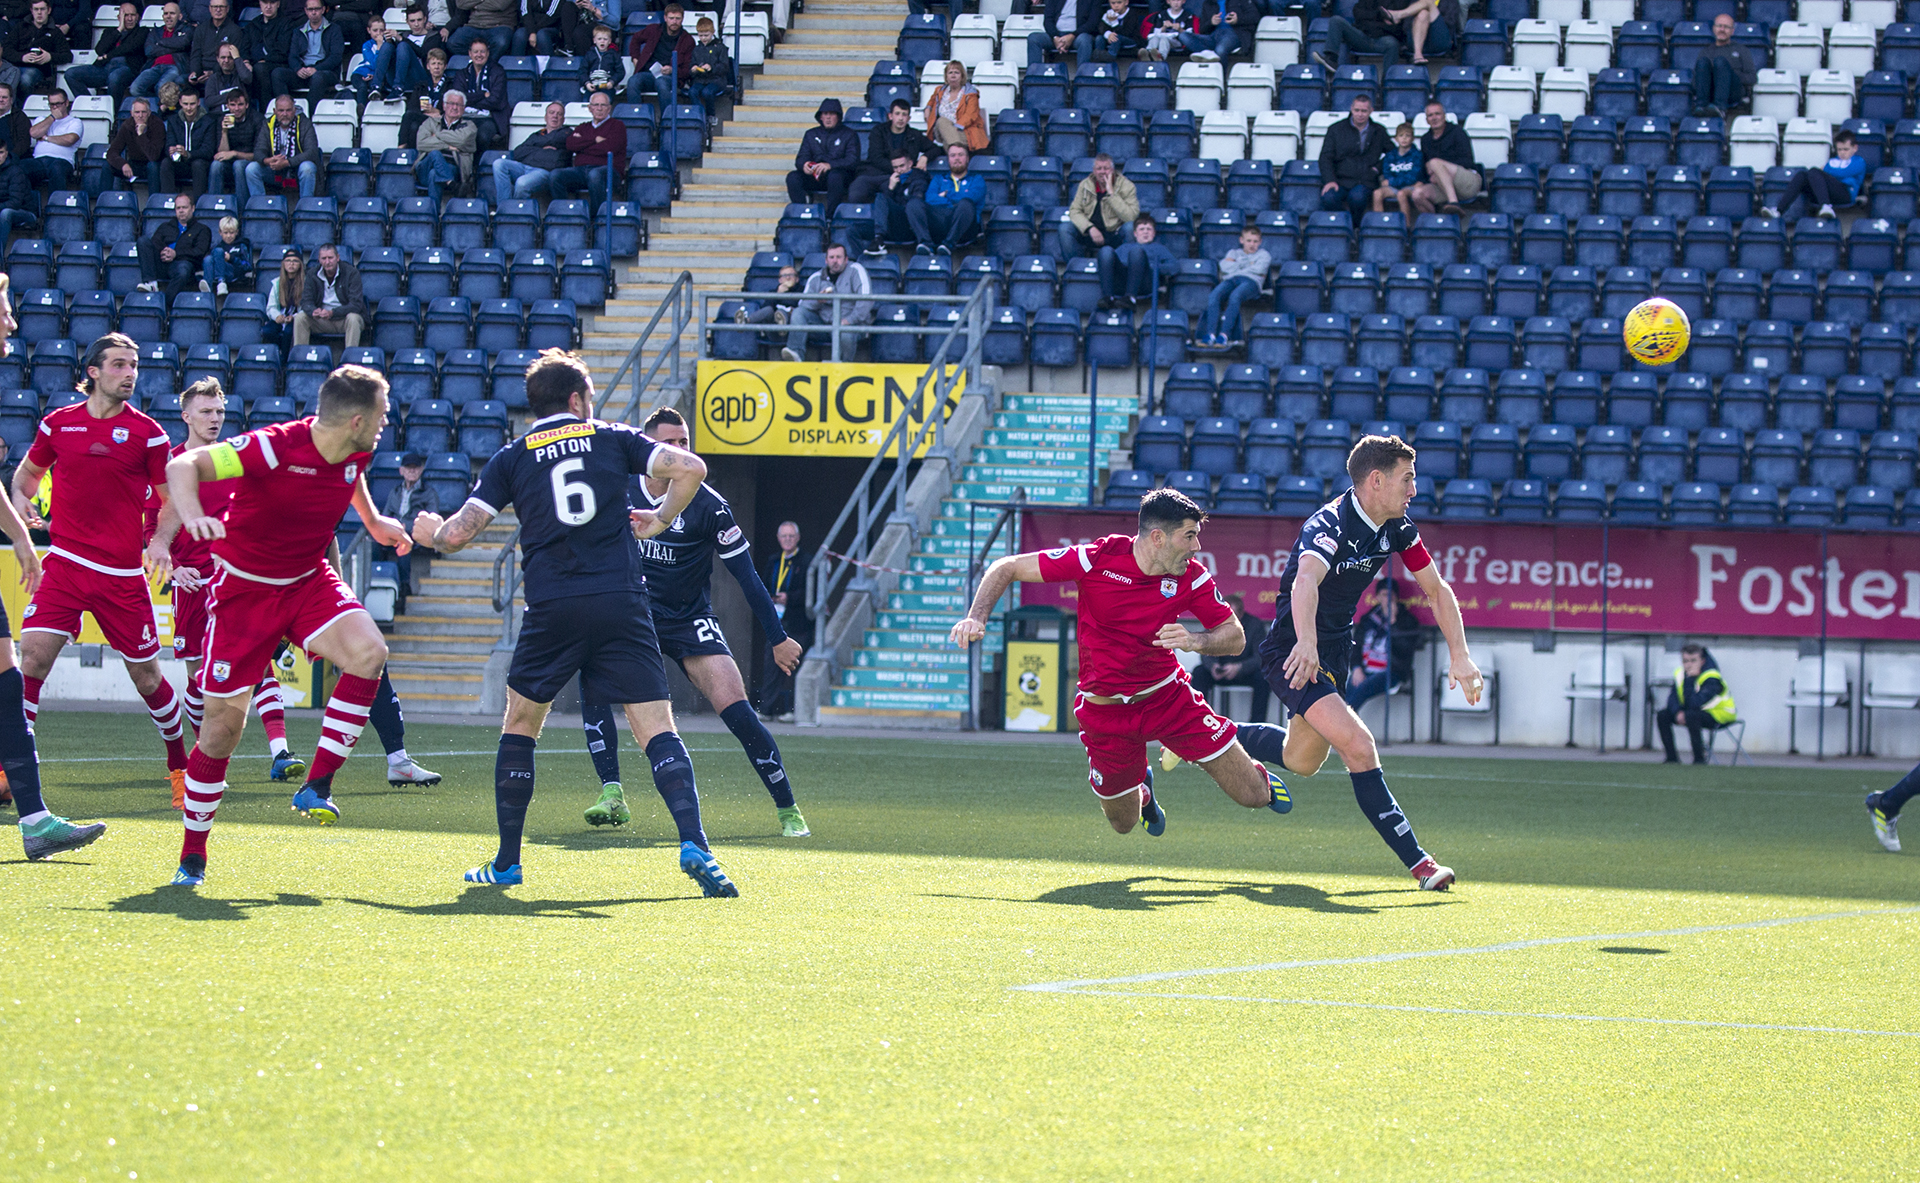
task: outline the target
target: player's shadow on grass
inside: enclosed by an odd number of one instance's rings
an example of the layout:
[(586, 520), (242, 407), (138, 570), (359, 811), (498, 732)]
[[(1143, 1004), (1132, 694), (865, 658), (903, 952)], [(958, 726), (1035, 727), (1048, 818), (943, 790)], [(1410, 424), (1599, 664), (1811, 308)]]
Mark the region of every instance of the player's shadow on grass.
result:
[(612, 919), (612, 913), (603, 910), (628, 905), (684, 902), (698, 900), (700, 896), (642, 897), (614, 898), (591, 900), (557, 900), (517, 898), (494, 886), (475, 886), (469, 888), (457, 899), (440, 903), (414, 905), (393, 903), (341, 896), (341, 902), (417, 916), (432, 917), (468, 916), (541, 917), (572, 919)]
[(294, 893), (278, 893), (273, 897), (227, 899), (202, 895), (194, 890), (171, 886), (162, 886), (149, 891), (114, 901), (106, 907), (109, 912), (126, 914), (171, 915), (184, 920), (236, 921), (250, 919), (254, 910), (279, 906), (318, 907), (323, 903), (318, 897)]
[[(1122, 911), (1150, 911), (1204, 903), (1235, 896), (1262, 905), (1348, 915), (1372, 915), (1386, 909), (1342, 902), (1336, 895), (1308, 885), (1183, 879), (1149, 875), (1063, 886), (1029, 900), (1009, 899), (1005, 902), (1052, 904)], [(1401, 906), (1435, 906), (1446, 901), (1432, 899)], [(1000, 898), (996, 897), (953, 896), (948, 898)]]

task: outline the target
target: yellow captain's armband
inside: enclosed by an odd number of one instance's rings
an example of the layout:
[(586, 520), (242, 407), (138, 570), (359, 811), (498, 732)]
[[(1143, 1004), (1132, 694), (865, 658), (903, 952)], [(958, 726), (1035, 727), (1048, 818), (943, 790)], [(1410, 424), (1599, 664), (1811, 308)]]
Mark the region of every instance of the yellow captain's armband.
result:
[(207, 451), (214, 466), (216, 480), (231, 479), (243, 475), (243, 465), (236, 449), (229, 442), (221, 442), (210, 446)]

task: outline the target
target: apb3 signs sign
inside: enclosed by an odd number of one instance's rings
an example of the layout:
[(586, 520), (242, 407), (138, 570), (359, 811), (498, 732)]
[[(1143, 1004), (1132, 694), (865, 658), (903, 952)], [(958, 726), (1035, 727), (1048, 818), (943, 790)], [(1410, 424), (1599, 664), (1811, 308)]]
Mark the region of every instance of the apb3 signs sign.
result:
[[(702, 360), (698, 368), (698, 420), (696, 446), (702, 453), (863, 457), (875, 455), (892, 424), (911, 403), (924, 366), (838, 363), (745, 363)], [(911, 417), (917, 428), (935, 397), (927, 392)], [(941, 415), (949, 416), (963, 390), (964, 378), (953, 389)], [(923, 454), (931, 441), (931, 432), (916, 454)]]

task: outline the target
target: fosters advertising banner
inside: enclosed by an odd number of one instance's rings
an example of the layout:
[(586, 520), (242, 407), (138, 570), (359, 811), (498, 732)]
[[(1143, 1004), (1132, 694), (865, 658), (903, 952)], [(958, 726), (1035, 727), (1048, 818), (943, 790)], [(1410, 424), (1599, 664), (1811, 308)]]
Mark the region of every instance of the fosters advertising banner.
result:
[[(925, 366), (839, 363), (749, 363), (704, 360), (698, 365), (696, 447), (701, 453), (718, 454), (871, 457), (877, 454), (885, 435), (913, 395)], [(965, 387), (963, 378), (938, 414), (948, 417)], [(914, 408), (913, 423), (924, 423), (925, 406)], [(934, 397), (928, 392), (920, 401), (929, 405)], [(916, 454), (924, 455), (932, 433)]]
[[(1618, 631), (1786, 637), (1818, 637), (1824, 620), (1828, 637), (1920, 641), (1920, 535), (1830, 533), (1823, 544), (1821, 534), (1615, 527), (1604, 541), (1599, 526), (1504, 525), (1415, 519), (1424, 542), (1457, 596), (1468, 627), (1599, 631), (1604, 580), (1607, 628)], [(1224, 593), (1240, 592), (1253, 614), (1272, 619), (1279, 581), (1302, 523), (1297, 519), (1254, 517), (1210, 518), (1201, 531), (1201, 561), (1215, 573)], [(1108, 534), (1134, 532), (1135, 515), (1079, 511), (1026, 513), (1020, 543), (1026, 551), (1072, 545)], [(1075, 607), (1073, 585), (1026, 585), (1021, 602)], [(1395, 571), (1412, 587), (1402, 565)]]

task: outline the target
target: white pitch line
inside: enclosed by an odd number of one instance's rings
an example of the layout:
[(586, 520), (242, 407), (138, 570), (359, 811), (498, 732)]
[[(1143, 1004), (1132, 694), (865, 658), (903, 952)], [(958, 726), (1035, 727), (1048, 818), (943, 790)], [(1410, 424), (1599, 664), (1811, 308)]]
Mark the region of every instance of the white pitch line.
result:
[(1207, 995), (1109, 990), (1077, 989), (1057, 991), (1064, 994), (1199, 1001), (1231, 1001), (1263, 1004), (1365, 1009), (1429, 1014), (1523, 1018), (1585, 1022), (1621, 1023), (1885, 1037), (1920, 1038), (1920, 1032), (1704, 1020), (1541, 1012), (1515, 1012), (1479, 1009), (1387, 1004), (1310, 999), (1295, 999), (1226, 995)]
[(1463, 948), (1382, 953), (1348, 958), (1314, 959), (1236, 966), (1164, 971), (1113, 978), (1070, 980), (1008, 987), (1012, 990), (1035, 992), (1093, 992), (1084, 988), (1159, 982), (1186, 978), (1352, 965), (1389, 963), (1409, 960), (1505, 952), (1563, 944), (1639, 940), (1765, 928), (1842, 919), (1892, 916), (1920, 913), (1920, 905), (1894, 909), (1864, 910), (1766, 919), (1722, 925), (1693, 926), (1674, 929), (1548, 937)]

